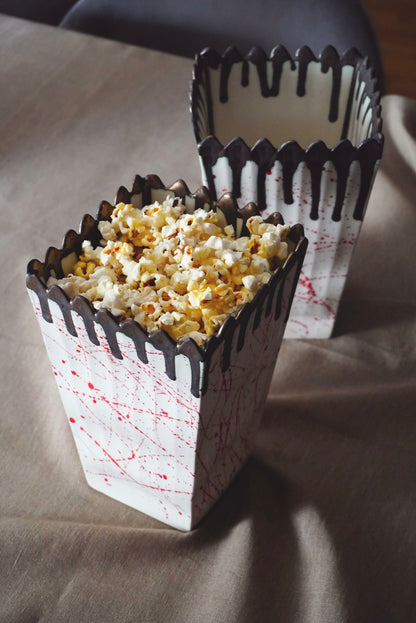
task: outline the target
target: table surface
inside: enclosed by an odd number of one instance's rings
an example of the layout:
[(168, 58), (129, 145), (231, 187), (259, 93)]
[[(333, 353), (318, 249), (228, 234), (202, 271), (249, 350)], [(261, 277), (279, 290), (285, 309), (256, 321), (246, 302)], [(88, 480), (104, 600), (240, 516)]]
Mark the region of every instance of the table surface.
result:
[(0, 622), (164, 622), (267, 623), (404, 622), (416, 620), (416, 313), (415, 212), (416, 180), (416, 101), (389, 95), (383, 102), (386, 149), (352, 264), (332, 340), (284, 340), (252, 457), (225, 494), (195, 531), (180, 533), (87, 487), (23, 283), (28, 259), (42, 256), (49, 245), (59, 246), (63, 234), (104, 199), (112, 200), (119, 184), (130, 185), (135, 174), (157, 173), (168, 184), (181, 177), (195, 190), (200, 178), (188, 107), (191, 61), (11, 18), (0, 17), (0, 123), (0, 241), (3, 314), (0, 327), (0, 500)]

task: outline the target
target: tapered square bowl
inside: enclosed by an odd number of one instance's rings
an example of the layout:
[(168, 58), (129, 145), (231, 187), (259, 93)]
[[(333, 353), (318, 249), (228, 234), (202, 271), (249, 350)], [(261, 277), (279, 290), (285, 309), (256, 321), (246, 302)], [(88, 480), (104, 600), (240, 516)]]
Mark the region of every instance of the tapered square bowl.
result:
[[(49, 248), (43, 261), (33, 260), (28, 265), (26, 284), (42, 334), (87, 482), (94, 489), (179, 529), (188, 530), (197, 524), (224, 492), (251, 452), (274, 369), (307, 245), (301, 226), (291, 227), (289, 234), (292, 249), (284, 263), (273, 272), (268, 283), (261, 287), (253, 299), (227, 318), (217, 333), (200, 346), (190, 337), (176, 342), (162, 329), (150, 334), (132, 318), (121, 321), (105, 310), (95, 310), (87, 299), (79, 295), (71, 299), (58, 284), (47, 286), (51, 276), (59, 279), (71, 272), (84, 240), (99, 244), (98, 220), (109, 220), (114, 205), (103, 201), (96, 217), (85, 215), (78, 233), (72, 229), (66, 235), (61, 249)], [(144, 177), (137, 176), (131, 191), (121, 186), (115, 203), (125, 202), (139, 208), (171, 196), (180, 196), (190, 214), (197, 208), (213, 209), (223, 221), (233, 226), (237, 236), (243, 231), (245, 219), (257, 212), (252, 204), (241, 210), (230, 194), (214, 202), (203, 187), (192, 195), (182, 180), (166, 188), (156, 175)]]
[(383, 150), (380, 98), (373, 70), (366, 59), (355, 48), (340, 55), (332, 46), (326, 47), (317, 58), (308, 47), (302, 47), (292, 59), (284, 47), (278, 45), (269, 56), (260, 48), (255, 48), (244, 57), (231, 47), (222, 55), (209, 48), (195, 57), (191, 94), (191, 115), (204, 184), (215, 198), (230, 190), (241, 206), (254, 200), (263, 216), (279, 211), (287, 223), (303, 223), (309, 244), (285, 337), (326, 338), (331, 336), (352, 255), (361, 227), (370, 193)]

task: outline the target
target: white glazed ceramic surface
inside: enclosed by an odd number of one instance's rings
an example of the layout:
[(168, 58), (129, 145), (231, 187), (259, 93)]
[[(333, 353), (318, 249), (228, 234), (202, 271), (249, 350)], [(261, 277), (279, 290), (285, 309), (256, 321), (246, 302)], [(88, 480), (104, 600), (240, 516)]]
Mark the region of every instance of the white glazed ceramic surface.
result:
[(281, 313), (276, 320), (272, 312), (266, 317), (264, 313), (257, 329), (253, 329), (255, 313), (251, 315), (242, 349), (237, 351), (238, 331), (234, 336), (229, 365), (223, 372), (223, 352), (226, 342), (217, 350), (209, 363), (207, 390), (197, 397), (191, 393), (191, 373), (188, 359), (183, 354), (175, 357), (176, 381), (167, 378), (163, 353), (147, 344), (148, 364), (138, 360), (133, 340), (119, 332), (117, 340), (123, 359), (114, 358), (102, 327), (95, 327), (100, 344), (95, 346), (89, 338), (82, 317), (72, 311), (77, 337), (69, 335), (59, 304), (49, 300), (52, 324), (43, 318), (38, 297), (33, 291), (29, 292), (87, 481), (92, 488), (181, 530), (190, 530), (218, 499), (246, 460), (252, 448), (280, 346), (285, 325), (284, 321), (296, 272), (295, 264), (285, 280)]
[(331, 48), (326, 48), (317, 60), (308, 48), (302, 48), (293, 60), (283, 48), (277, 48), (268, 59), (260, 49), (255, 49), (244, 59), (232, 48), (222, 58), (212, 50), (205, 50), (196, 60), (191, 98), (192, 119), (197, 142), (203, 181), (215, 198), (231, 190), (241, 205), (255, 201), (264, 216), (278, 210), (288, 224), (303, 223), (309, 245), (284, 337), (327, 338), (331, 336), (355, 243), (359, 234), (370, 192), (382, 153), (383, 139), (381, 132), (379, 94), (375, 93), (372, 70), (356, 51), (349, 51), (342, 58)]
[[(362, 220), (352, 218), (360, 188), (360, 172), (358, 163), (351, 163), (342, 210), (342, 218), (337, 221), (332, 219), (331, 215), (337, 190), (337, 173), (332, 163), (328, 161), (324, 164), (321, 177), (321, 194), (318, 219), (311, 219), (311, 178), (308, 166), (301, 162), (296, 170), (293, 180), (293, 204), (285, 204), (281, 181), (283, 177), (282, 165), (277, 160), (266, 176), (265, 184), (267, 205), (263, 213), (264, 217), (278, 210), (284, 216), (285, 222), (302, 223), (309, 245), (298, 283), (285, 334), (285, 338), (328, 338), (332, 332), (354, 247), (362, 225)], [(256, 192), (258, 165), (250, 160), (244, 168), (241, 180), (241, 202), (244, 206)], [(220, 194), (232, 185), (230, 167), (226, 158), (219, 158), (213, 170)]]
[[(27, 286), (87, 481), (92, 488), (179, 529), (188, 530), (196, 525), (222, 494), (246, 460), (252, 448), (269, 388), (306, 246), (306, 240), (298, 230), (296, 249), (251, 303), (246, 304), (235, 318), (230, 316), (217, 335), (208, 341), (206, 350), (199, 349), (191, 339), (177, 345), (162, 331), (150, 336), (132, 320), (120, 324), (107, 312), (95, 312), (85, 299), (77, 297), (71, 302), (58, 286), (44, 287), (51, 270), (60, 273), (83, 238), (94, 235), (95, 222), (91, 217), (84, 217), (79, 234), (68, 232), (62, 250), (50, 249), (43, 264), (33, 259), (28, 268)], [(135, 191), (120, 189), (118, 194), (142, 206), (145, 181), (140, 178)], [(174, 191), (150, 187), (149, 198), (163, 198)], [(206, 193), (186, 199), (192, 211), (198, 201), (204, 205)], [(231, 207), (228, 198), (218, 203), (224, 214)], [(101, 214), (109, 214), (110, 204), (102, 205)], [(235, 201), (232, 208), (239, 213)]]

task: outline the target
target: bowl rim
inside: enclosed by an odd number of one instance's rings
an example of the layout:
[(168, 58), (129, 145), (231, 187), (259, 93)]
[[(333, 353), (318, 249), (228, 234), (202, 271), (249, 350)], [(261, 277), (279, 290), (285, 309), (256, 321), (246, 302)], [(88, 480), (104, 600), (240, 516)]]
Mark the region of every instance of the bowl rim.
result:
[[(360, 81), (364, 82), (365, 88), (361, 97), (367, 95), (370, 99), (366, 113), (371, 109), (372, 119), (372, 135), (354, 147), (359, 150), (361, 144), (368, 140), (374, 140), (382, 145), (383, 141), (382, 124), (381, 92), (377, 87), (377, 78), (375, 74), (375, 70), (367, 56), (363, 56), (356, 47), (349, 48), (341, 54), (331, 45), (324, 46), (316, 56), (309, 46), (301, 46), (292, 57), (286, 47), (279, 44), (272, 49), (268, 56), (261, 46), (255, 46), (243, 56), (235, 46), (229, 46), (222, 54), (210, 46), (195, 55), (189, 99), (192, 125), (196, 141), (198, 145), (205, 139), (216, 135), (210, 131), (203, 137), (198, 126), (198, 120), (200, 116), (198, 109), (200, 81), (206, 78), (207, 70), (221, 68), (225, 76), (223, 82), (227, 78), (233, 64), (241, 63), (243, 67), (247, 67), (249, 62), (253, 63), (258, 69), (262, 93), (264, 97), (277, 96), (278, 92), (272, 92), (276, 87), (270, 87), (264, 78), (265, 74), (264, 67), (268, 61), (281, 70), (283, 63), (290, 62), (292, 69), (299, 68), (299, 77), (297, 95), (301, 97), (305, 95), (305, 83), (307, 67), (311, 62), (320, 63), (322, 72), (327, 73), (331, 67), (334, 73), (334, 83), (337, 82), (337, 76), (344, 66), (352, 66)], [(349, 113), (347, 111), (340, 140), (332, 149), (336, 149), (340, 142), (346, 141), (351, 142), (346, 137)], [(213, 131), (213, 120), (212, 103), (208, 102), (207, 119), (207, 127)], [(348, 107), (352, 105), (353, 91), (356, 82), (353, 78), (351, 84)], [(283, 145), (273, 147), (278, 151)], [(297, 143), (289, 140), (284, 143)]]
[[(149, 343), (164, 354), (168, 378), (175, 380), (175, 357), (180, 354), (184, 355), (190, 360), (192, 373), (192, 393), (199, 397), (200, 364), (208, 364), (212, 356), (224, 343), (223, 371), (228, 368), (232, 341), (236, 331), (240, 330), (237, 351), (242, 349), (244, 342), (244, 335), (249, 319), (254, 316), (254, 330), (259, 325), (262, 310), (266, 308), (265, 316), (271, 315), (275, 294), (291, 269), (297, 264), (297, 278), (300, 272), (308, 243), (301, 224), (291, 225), (289, 236), (296, 245), (283, 264), (273, 272), (270, 281), (259, 289), (252, 301), (242, 305), (235, 314), (228, 317), (217, 333), (210, 336), (201, 347), (189, 336), (178, 343), (162, 329), (150, 334), (134, 318), (121, 321), (106, 310), (95, 310), (90, 302), (80, 294), (71, 299), (57, 284), (47, 288), (47, 282), (52, 270), (58, 278), (64, 275), (62, 260), (73, 253), (79, 253), (83, 240), (92, 238), (94, 243), (98, 244), (100, 237), (97, 226), (98, 220), (108, 220), (114, 207), (109, 201), (101, 201), (96, 217), (86, 214), (82, 219), (77, 233), (73, 228), (66, 232), (60, 249), (51, 246), (47, 250), (43, 262), (33, 258), (27, 265), (26, 287), (38, 296), (42, 318), (49, 323), (53, 322), (48, 300), (53, 301), (60, 307), (67, 330), (70, 335), (78, 337), (71, 312), (75, 312), (82, 317), (90, 341), (96, 345), (100, 344), (94, 327), (97, 323), (103, 328), (112, 354), (118, 359), (123, 359), (117, 340), (117, 333), (122, 333), (133, 340), (138, 358), (144, 363), (148, 363), (145, 344)], [(192, 194), (183, 180), (179, 180), (166, 187), (157, 175), (152, 174), (145, 177), (136, 175), (131, 192), (121, 185), (117, 191), (115, 203), (131, 201), (135, 195), (142, 194), (144, 206), (151, 202), (151, 190), (160, 190), (172, 193), (183, 200), (187, 198), (194, 201), (194, 209), (205, 206), (222, 211), (227, 221), (236, 227), (237, 219), (245, 220), (254, 214), (260, 214), (255, 204), (250, 202), (241, 210), (231, 193), (225, 193), (218, 201), (211, 199), (207, 189), (202, 186)], [(282, 320), (286, 323), (290, 308), (290, 303), (286, 315)], [(278, 317), (276, 305), (275, 316)]]

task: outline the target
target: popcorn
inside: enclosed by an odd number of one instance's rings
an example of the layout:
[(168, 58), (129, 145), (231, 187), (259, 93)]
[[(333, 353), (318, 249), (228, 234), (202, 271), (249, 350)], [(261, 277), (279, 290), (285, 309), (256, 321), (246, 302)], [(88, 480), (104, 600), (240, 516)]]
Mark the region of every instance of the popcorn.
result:
[(250, 292), (256, 292), (259, 286), (259, 282), (258, 281), (254, 275), (247, 275), (242, 278), (242, 282), (245, 288)]
[(163, 328), (175, 341), (191, 336), (200, 346), (210, 336), (217, 332), (227, 317), (237, 312), (242, 305), (252, 300), (260, 287), (269, 281), (272, 273), (288, 256), (294, 245), (287, 237), (290, 227), (264, 222), (260, 216), (253, 216), (246, 221), (248, 234), (236, 239), (233, 225), (223, 223), (213, 210), (197, 209), (190, 215), (178, 198), (167, 197), (163, 203), (157, 202), (139, 209), (130, 204), (118, 203), (114, 209), (110, 221), (99, 221), (98, 228), (103, 240), (96, 248), (86, 239), (82, 245), (82, 252), (72, 269), (72, 273), (61, 279), (49, 278), (48, 287), (56, 283), (71, 297), (81, 294), (89, 300), (95, 309), (106, 309), (120, 319), (133, 318), (150, 333)]

